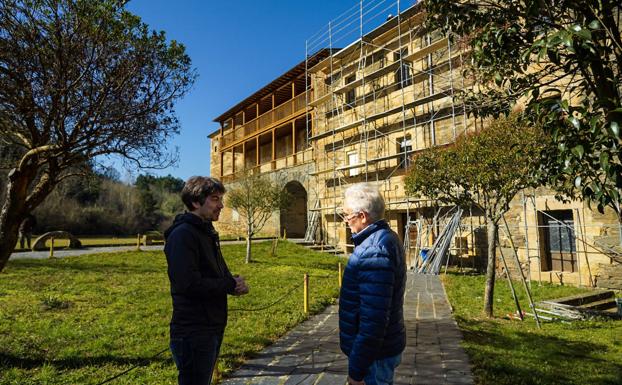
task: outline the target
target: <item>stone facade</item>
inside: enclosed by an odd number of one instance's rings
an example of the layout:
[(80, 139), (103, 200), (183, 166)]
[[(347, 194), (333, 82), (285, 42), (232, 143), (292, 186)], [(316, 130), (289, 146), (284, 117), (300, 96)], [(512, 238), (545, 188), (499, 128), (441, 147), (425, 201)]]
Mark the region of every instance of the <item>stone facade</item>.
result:
[[(460, 90), (474, 86), (461, 76), (462, 52), (437, 31), (426, 30), (422, 24), (423, 16), (421, 5), (414, 5), (341, 50), (329, 49), (313, 56), (218, 118), (222, 128), (212, 135), (211, 175), (219, 176), (229, 185), (234, 185), (239, 171), (250, 171), (278, 175), (289, 183), (286, 188), (298, 198), (287, 211), (273, 215), (261, 235), (282, 235), (287, 232), (298, 237), (311, 228), (315, 242), (334, 244), (347, 252), (352, 249), (349, 230), (338, 213), (345, 189), (354, 183), (365, 181), (376, 184), (387, 202), (386, 218), (402, 239), (410, 238), (410, 247), (418, 249), (408, 259), (414, 265), (419, 249), (431, 246), (442, 229), (445, 214), (452, 208), (438, 206), (431, 200), (409, 198), (404, 191), (404, 180), (413, 156), (420, 149), (452, 143), (461, 133), (473, 131), (486, 123), (471, 117)], [(540, 188), (519, 193), (506, 214), (510, 237), (501, 222), (499, 258), (503, 252), (511, 275), (517, 276), (520, 268), (531, 280), (591, 287), (620, 287), (620, 266), (610, 255), (620, 253), (619, 220), (611, 209), (600, 215), (581, 201), (560, 202), (552, 190)], [(449, 249), (459, 265), (485, 269), (487, 244), (484, 217), (473, 208), (464, 212), (461, 230)], [(225, 234), (243, 234), (240, 217), (226, 208), (217, 227)], [(287, 103), (292, 104), (292, 109), (282, 112)], [(516, 248), (519, 262), (515, 259), (512, 244)], [(500, 274), (504, 268), (500, 260), (498, 266)], [(307, 89), (301, 89), (303, 77)], [(302, 95), (307, 103), (301, 106)]]

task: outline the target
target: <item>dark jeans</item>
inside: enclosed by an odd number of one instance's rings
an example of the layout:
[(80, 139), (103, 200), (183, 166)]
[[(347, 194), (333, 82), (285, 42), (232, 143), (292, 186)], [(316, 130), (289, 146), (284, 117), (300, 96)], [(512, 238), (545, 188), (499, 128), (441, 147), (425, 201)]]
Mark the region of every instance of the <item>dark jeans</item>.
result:
[(219, 352), (223, 337), (223, 333), (216, 333), (212, 335), (198, 337), (176, 338), (171, 338), (170, 347), (174, 360), (178, 370), (178, 385), (207, 385), (211, 384), (213, 370), (215, 366)]
[(393, 385), (394, 371), (401, 362), (401, 354), (396, 355), (396, 356), (374, 361), (370, 367), (368, 374), (364, 379), (366, 385)]

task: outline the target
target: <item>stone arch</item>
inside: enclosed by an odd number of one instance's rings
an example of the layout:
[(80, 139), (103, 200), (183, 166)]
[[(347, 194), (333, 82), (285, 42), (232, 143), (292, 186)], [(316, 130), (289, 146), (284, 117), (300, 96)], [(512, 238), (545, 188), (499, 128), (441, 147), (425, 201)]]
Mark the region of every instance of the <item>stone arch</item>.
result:
[(81, 248), (82, 246), (81, 241), (73, 235), (68, 232), (64, 231), (53, 231), (44, 234), (38, 237), (35, 241), (32, 247), (32, 250), (43, 250), (47, 249), (46, 245), (46, 241), (51, 238), (58, 239), (69, 239), (69, 248)]
[(280, 211), (280, 233), (282, 237), (286, 230), (287, 238), (304, 238), (307, 226), (307, 192), (303, 186), (299, 181), (294, 180), (287, 183), (284, 188), (291, 196), (291, 201), (288, 207)]

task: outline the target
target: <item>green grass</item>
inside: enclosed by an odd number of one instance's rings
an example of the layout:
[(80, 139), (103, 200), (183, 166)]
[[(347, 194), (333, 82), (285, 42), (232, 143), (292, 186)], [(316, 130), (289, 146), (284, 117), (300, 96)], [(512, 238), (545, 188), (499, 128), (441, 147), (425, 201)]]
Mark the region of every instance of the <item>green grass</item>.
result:
[[(170, 320), (171, 306), (165, 259), (162, 252), (126, 252), (47, 260), (11, 260), (0, 276), (0, 384), (96, 384), (138, 363), (145, 361), (145, 365), (116, 380), (113, 384), (176, 384), (176, 371), (168, 351), (153, 360), (149, 358), (168, 346), (168, 325)], [(337, 258), (314, 252), (286, 242), (279, 243), (278, 257), (268, 257), (271, 242), (253, 244), (255, 262), (244, 265), (244, 245), (223, 246), (223, 252), (232, 271), (247, 278), (251, 292), (243, 297), (230, 297), (230, 309), (256, 309), (271, 304), (301, 283), (305, 272), (310, 274), (310, 306), (313, 313), (334, 302), (337, 294)], [(301, 286), (278, 304), (263, 311), (231, 311), (218, 368), (225, 373), (305, 319), (302, 309), (302, 290)]]
[[(537, 329), (534, 319), (528, 316), (525, 321), (505, 319), (508, 313), (514, 313), (516, 309), (506, 280), (498, 280), (495, 289), (495, 319), (487, 319), (482, 315), (484, 280), (483, 276), (449, 274), (443, 278), (449, 299), (454, 309), (456, 319), (464, 335), (464, 345), (470, 357), (477, 384), (514, 385), (558, 384), (585, 384), (610, 385), (622, 383), (622, 321), (594, 320), (565, 323), (557, 322), (545, 322), (541, 330)], [(535, 301), (561, 297), (586, 291), (578, 288), (543, 284), (532, 282), (532, 293)], [(515, 287), (519, 294), (522, 311), (530, 311), (521, 283), (515, 282)]]

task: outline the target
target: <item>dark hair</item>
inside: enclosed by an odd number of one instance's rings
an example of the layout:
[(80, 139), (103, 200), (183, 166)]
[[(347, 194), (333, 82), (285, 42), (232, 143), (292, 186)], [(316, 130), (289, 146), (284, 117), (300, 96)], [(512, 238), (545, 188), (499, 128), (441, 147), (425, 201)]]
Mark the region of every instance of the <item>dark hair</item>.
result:
[(215, 193), (224, 194), (226, 190), (223, 184), (218, 179), (210, 177), (194, 176), (187, 180), (181, 192), (181, 198), (187, 209), (191, 211), (195, 209), (192, 202), (197, 202), (202, 205), (207, 197)]

